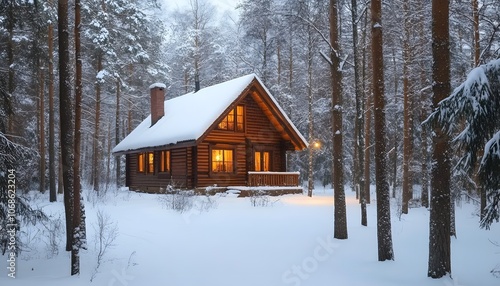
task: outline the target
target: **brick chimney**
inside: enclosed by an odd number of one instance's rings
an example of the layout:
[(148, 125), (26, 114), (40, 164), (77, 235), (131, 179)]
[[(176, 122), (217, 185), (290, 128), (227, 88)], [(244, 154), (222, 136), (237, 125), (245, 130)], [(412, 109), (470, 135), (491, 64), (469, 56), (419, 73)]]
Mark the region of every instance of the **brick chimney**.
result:
[(160, 119), (164, 116), (164, 109), (165, 93), (166, 87), (164, 84), (160, 83), (155, 83), (150, 86), (150, 92), (151, 100), (150, 98), (151, 104), (151, 126), (152, 126)]

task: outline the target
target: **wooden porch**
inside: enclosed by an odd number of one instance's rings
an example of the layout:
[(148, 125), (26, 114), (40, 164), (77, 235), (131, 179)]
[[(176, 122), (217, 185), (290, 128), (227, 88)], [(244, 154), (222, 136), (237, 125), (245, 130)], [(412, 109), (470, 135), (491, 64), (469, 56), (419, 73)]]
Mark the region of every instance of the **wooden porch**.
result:
[(197, 188), (194, 193), (206, 195), (213, 195), (217, 193), (234, 192), (239, 193), (238, 197), (245, 197), (259, 195), (265, 195), (276, 196), (288, 194), (303, 194), (303, 188), (299, 184), (299, 180), (300, 172), (256, 172), (252, 171), (248, 173), (248, 177), (247, 186), (237, 186), (217, 187)]
[(249, 171), (248, 174), (248, 179), (247, 186), (251, 187), (258, 186), (286, 187), (299, 187), (299, 178), (300, 172), (261, 172)]

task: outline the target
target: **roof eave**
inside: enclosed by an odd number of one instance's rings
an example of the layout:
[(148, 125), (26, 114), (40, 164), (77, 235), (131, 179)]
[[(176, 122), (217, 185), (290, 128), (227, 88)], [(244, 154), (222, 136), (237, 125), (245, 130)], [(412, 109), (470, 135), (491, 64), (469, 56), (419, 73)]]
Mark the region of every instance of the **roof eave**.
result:
[(193, 140), (186, 140), (179, 142), (175, 143), (149, 147), (125, 150), (121, 150), (113, 153), (114, 156), (119, 156), (128, 154), (139, 153), (155, 151), (162, 150), (169, 150), (173, 149), (190, 147), (198, 145), (197, 144), (197, 140), (191, 139)]

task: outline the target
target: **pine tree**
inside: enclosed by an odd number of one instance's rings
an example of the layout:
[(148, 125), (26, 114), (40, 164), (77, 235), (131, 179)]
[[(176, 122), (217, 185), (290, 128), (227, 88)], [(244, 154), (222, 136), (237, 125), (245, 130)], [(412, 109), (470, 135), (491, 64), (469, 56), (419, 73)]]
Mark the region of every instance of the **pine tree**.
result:
[[(452, 140), (462, 154), (457, 167), (468, 172), (474, 171), (474, 166), (479, 163), (478, 175), (481, 183), (487, 193), (488, 201), (485, 214), (480, 226), (488, 228), (494, 221), (499, 219), (500, 189), (500, 144), (500, 60), (494, 60), (472, 70), (468, 75), (466, 80), (452, 92), (450, 96), (440, 102), (438, 107), (430, 116), (428, 120), (436, 122), (449, 134), (459, 134)], [(466, 124), (459, 124), (464, 120)]]
[[(35, 158), (36, 152), (26, 147), (11, 141), (6, 136), (0, 129), (0, 170), (5, 170), (0, 172), (0, 252), (3, 256), (8, 248), (9, 236), (7, 232), (15, 229), (16, 232), (20, 230), (21, 222), (35, 224), (40, 221), (47, 221), (48, 218), (44, 212), (37, 209), (33, 209), (23, 197), (18, 195), (22, 191), (17, 189), (22, 179), (22, 174), (17, 172), (19, 166), (23, 166)], [(9, 214), (9, 209), (13, 199), (15, 206), (15, 215)], [(16, 253), (22, 249), (22, 242), (16, 241)], [(0, 121), (0, 126), (2, 130), (5, 123), (2, 118)], [(4, 107), (0, 106), (0, 113), (3, 112)], [(14, 186), (14, 188), (8, 186)]]

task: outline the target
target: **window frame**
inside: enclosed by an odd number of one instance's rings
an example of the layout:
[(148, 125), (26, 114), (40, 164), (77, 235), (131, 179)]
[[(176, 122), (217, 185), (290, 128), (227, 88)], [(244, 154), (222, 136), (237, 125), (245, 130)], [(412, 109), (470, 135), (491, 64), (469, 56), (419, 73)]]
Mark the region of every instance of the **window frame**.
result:
[(155, 153), (153, 152), (146, 152), (146, 163), (145, 165), (147, 174), (154, 174), (155, 172)]
[[(209, 152), (209, 172), (211, 175), (230, 174), (235, 174), (237, 171), (237, 164), (236, 151), (234, 146), (229, 146), (223, 145), (225, 146), (214, 145), (216, 146), (211, 146)], [(232, 170), (228, 171), (215, 171), (214, 168), (214, 156), (213, 152), (215, 151), (223, 151), (223, 156), (225, 156), (225, 151), (231, 151), (232, 153), (232, 161), (231, 159), (232, 166)], [(225, 161), (223, 157), (222, 160), (223, 164), (226, 164), (223, 162), (230, 162), (226, 160)]]
[[(272, 157), (273, 152), (269, 150), (254, 150), (254, 171), (263, 172), (268, 172), (272, 170), (272, 163), (273, 155)], [(265, 162), (266, 152), (268, 156), (267, 161), (267, 170), (265, 170), (265, 166), (266, 160)], [(257, 167), (257, 154), (259, 154), (259, 156), (258, 161), (260, 165), (258, 169)]]
[(171, 154), (170, 150), (161, 150), (163, 151), (159, 151), (159, 157), (160, 159), (158, 161), (158, 169), (159, 173), (170, 173), (171, 171)]
[(146, 173), (146, 167), (145, 154), (147, 153), (138, 153), (137, 158), (137, 172), (140, 173)]
[[(236, 132), (240, 133), (244, 133), (246, 124), (245, 123), (245, 106), (241, 104), (239, 104), (230, 111), (227, 116), (224, 117), (217, 125), (216, 129), (224, 131)], [(229, 127), (232, 126), (232, 128)]]

